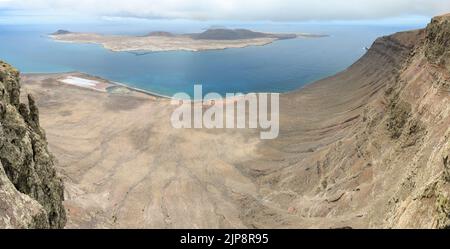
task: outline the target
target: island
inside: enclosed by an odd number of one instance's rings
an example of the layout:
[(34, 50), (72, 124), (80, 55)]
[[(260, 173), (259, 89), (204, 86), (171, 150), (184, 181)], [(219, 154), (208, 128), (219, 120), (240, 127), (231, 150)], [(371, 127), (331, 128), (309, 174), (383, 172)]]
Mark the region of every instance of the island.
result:
[(269, 44), (279, 40), (302, 38), (318, 38), (328, 36), (324, 35), (303, 33), (287, 34), (289, 33), (269, 33), (257, 32), (245, 29), (211, 28), (201, 33), (183, 34), (175, 34), (163, 31), (157, 31), (141, 36), (115, 35), (106, 35), (94, 33), (86, 33), (72, 32), (65, 30), (61, 30), (49, 35), (52, 39), (63, 42), (101, 44), (106, 49), (116, 52), (133, 52), (140, 51), (151, 52), (174, 51), (189, 51), (220, 50), (230, 48), (242, 48), (250, 46), (261, 46)]

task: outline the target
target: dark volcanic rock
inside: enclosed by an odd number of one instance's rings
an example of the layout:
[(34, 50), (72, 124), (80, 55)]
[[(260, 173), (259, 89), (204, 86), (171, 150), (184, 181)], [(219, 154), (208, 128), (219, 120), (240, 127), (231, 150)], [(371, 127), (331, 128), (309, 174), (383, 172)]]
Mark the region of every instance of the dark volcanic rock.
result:
[(65, 30), (59, 30), (51, 34), (54, 35), (60, 35), (71, 34), (72, 32)]
[(431, 23), (427, 26), (426, 31), (426, 49), (425, 53), (430, 62), (437, 64), (450, 70), (450, 15), (446, 15), (433, 18)]
[(66, 221), (66, 214), (62, 204), (63, 198), (63, 183), (56, 175), (54, 164), (54, 158), (48, 150), (45, 134), (39, 123), (39, 116), (38, 109), (32, 96), (28, 96), (28, 105), (20, 102), (20, 93), (19, 72), (7, 64), (0, 61), (0, 73), (1, 77), (0, 88), (0, 188), (0, 227), (17, 228), (64, 228)]
[(260, 32), (255, 32), (250, 30), (244, 29), (210, 29), (202, 33), (189, 35), (194, 39), (201, 40), (239, 40), (244, 39), (267, 38), (271, 38), (284, 39), (295, 38), (297, 35), (292, 35), (286, 34), (278, 36), (273, 34), (269, 34)]
[(174, 37), (175, 35), (169, 32), (161, 31), (155, 31), (153, 32), (152, 32), (146, 35), (146, 36), (151, 37)]

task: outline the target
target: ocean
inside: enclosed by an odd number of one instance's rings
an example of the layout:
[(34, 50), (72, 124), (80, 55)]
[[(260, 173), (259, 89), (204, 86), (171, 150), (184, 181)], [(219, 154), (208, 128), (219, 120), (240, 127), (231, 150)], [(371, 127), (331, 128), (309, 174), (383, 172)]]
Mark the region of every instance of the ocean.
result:
[(293, 23), (285, 24), (272, 23), (244, 24), (226, 24), (231, 28), (246, 28), (267, 32), (305, 32), (326, 34), (330, 37), (318, 38), (283, 40), (264, 46), (212, 51), (192, 52), (177, 51), (173, 52), (154, 52), (148, 53), (112, 52), (94, 44), (75, 44), (56, 42), (46, 36), (60, 28), (80, 32), (97, 32), (109, 34), (126, 34), (143, 35), (152, 31), (162, 30), (178, 33), (201, 32), (211, 24), (202, 22), (189, 23), (157, 21), (153, 24), (137, 25), (91, 25), (85, 24), (64, 26), (50, 25), (0, 25), (0, 59), (11, 64), (23, 73), (41, 72), (50, 73), (78, 71), (163, 95), (171, 96), (176, 93), (184, 92), (192, 95), (194, 84), (202, 84), (204, 94), (214, 92), (224, 95), (228, 93), (277, 92), (281, 93), (294, 90), (343, 70), (360, 58), (377, 37), (401, 31), (419, 28), (410, 26), (340, 25), (302, 24)]

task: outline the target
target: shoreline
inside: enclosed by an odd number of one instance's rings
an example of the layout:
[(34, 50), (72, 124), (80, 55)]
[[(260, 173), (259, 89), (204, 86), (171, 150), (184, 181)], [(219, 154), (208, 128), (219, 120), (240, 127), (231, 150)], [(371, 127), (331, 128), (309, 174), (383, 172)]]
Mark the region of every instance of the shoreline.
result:
[[(71, 71), (69, 72), (57, 72), (53, 73), (37, 72), (30, 72), (22, 73), (22, 75), (27, 76), (40, 76), (51, 75), (65, 78), (74, 77), (88, 80), (92, 80), (111, 85), (104, 88), (104, 90), (79, 85), (71, 84), (64, 82), (60, 79), (55, 79), (60, 83), (64, 85), (76, 87), (83, 89), (101, 92), (104, 93), (111, 93), (107, 90), (114, 87), (121, 87), (126, 89), (130, 91), (141, 93), (152, 97), (164, 100), (170, 100), (189, 101), (194, 104), (199, 102), (203, 102), (206, 106), (210, 105), (209, 101), (218, 101), (214, 99), (205, 99), (197, 100), (192, 98), (188, 99), (174, 99), (173, 96), (170, 96), (130, 86), (125, 82), (121, 82), (113, 81), (103, 78), (99, 76), (91, 75), (86, 73), (75, 71)], [(229, 101), (235, 101), (242, 97), (253, 94), (286, 94), (294, 91), (288, 91), (284, 93), (270, 92), (261, 92), (247, 93), (240, 96), (235, 96), (231, 98), (224, 97), (220, 100), (224, 100), (225, 105)], [(296, 90), (295, 91), (301, 90), (303, 87)]]
[(316, 34), (303, 32), (289, 33), (270, 33), (254, 31), (247, 29), (225, 29), (209, 29), (200, 33), (175, 34), (170, 32), (158, 31), (145, 34), (139, 36), (126, 34), (107, 34), (88, 32), (73, 32), (66, 30), (59, 30), (54, 33), (47, 34), (48, 38), (56, 42), (60, 42), (80, 44), (96, 44), (101, 46), (105, 49), (114, 52), (159, 52), (180, 51), (197, 52), (213, 50), (222, 50), (232, 48), (244, 48), (252, 46), (264, 46), (282, 40), (304, 38), (320, 38), (329, 36), (324, 34)]
[(126, 82), (124, 83), (113, 81), (97, 76), (77, 71), (71, 71), (67, 72), (56, 72), (52, 73), (42, 72), (28, 72), (22, 73), (22, 75), (29, 76), (42, 76), (47, 75), (62, 76), (66, 76), (66, 78), (72, 76), (77, 75), (78, 78), (81, 74), (81, 78), (86, 79), (96, 79), (112, 85), (105, 88), (106, 91), (102, 91), (98, 89), (65, 83), (60, 80), (58, 80), (61, 84), (74, 86), (79, 88), (92, 90), (102, 92), (108, 93), (108, 88), (115, 87), (122, 87), (127, 89), (133, 91), (145, 94), (150, 96), (159, 98), (164, 99), (172, 99), (172, 97), (167, 95), (161, 94), (154, 92), (127, 85)]
[(122, 83), (114, 81), (106, 80), (110, 83), (114, 85), (126, 88), (130, 90), (138, 92), (149, 95), (155, 97), (166, 99), (173, 99), (171, 96), (160, 94), (150, 91), (142, 89), (135, 87), (130, 86), (125, 83)]
[[(49, 38), (56, 42), (72, 44), (81, 44), (96, 45), (110, 52), (117, 53), (124, 53), (122, 52), (129, 53), (137, 54), (140, 52), (147, 54), (150, 53), (154, 53), (177, 52), (190, 52), (194, 53), (212, 51), (221, 51), (231, 49), (239, 49), (251, 47), (262, 47), (270, 45), (279, 40), (275, 40), (268, 42), (260, 44), (248, 44), (240, 46), (234, 47), (209, 48), (207, 49), (190, 49), (182, 48), (162, 50), (142, 49), (117, 49), (109, 47), (102, 43), (94, 42), (81, 42), (64, 40), (54, 39), (50, 34)], [(317, 37), (307, 37), (303, 37), (303, 39), (315, 38)], [(321, 37), (323, 36), (319, 36), (319, 38)]]
[(104, 49), (113, 52), (135, 52), (139, 51), (152, 52), (177, 52), (175, 51), (187, 52), (220, 51), (221, 50), (235, 48), (239, 49), (254, 46), (263, 46), (268, 45), (280, 40), (275, 38), (262, 38), (234, 40), (218, 40), (214, 41), (208, 40), (196, 40), (185, 37), (177, 37), (176, 39), (172, 40), (165, 37), (132, 37), (115, 35), (117, 36), (105, 36), (97, 34), (83, 33), (78, 34), (82, 36), (89, 36), (86, 38), (68, 38), (63, 35), (48, 35), (49, 38), (55, 42), (58, 42), (74, 44), (92, 44), (101, 46)]
[[(261, 47), (269, 45), (279, 41), (293, 39), (317, 39), (329, 37), (331, 36), (328, 34), (320, 34), (299, 32), (297, 33), (292, 33), (296, 37), (283, 38), (282, 35), (292, 35), (288, 33), (267, 33), (275, 36), (279, 35), (281, 37), (250, 38), (235, 40), (203, 40), (212, 43), (230, 43), (226, 45), (222, 44), (217, 47), (213, 46), (211, 47), (207, 46), (193, 47), (188, 46), (200, 40), (194, 39), (183, 46), (176, 47), (169, 47), (163, 48), (158, 46), (151, 48), (141, 45), (141, 47), (122, 47), (118, 48), (114, 43), (114, 39), (147, 39), (151, 38), (160, 39), (169, 38), (162, 36), (155, 36), (151, 37), (147, 36), (108, 35), (93, 33), (80, 33), (56, 34), (47, 34), (46, 37), (55, 42), (74, 44), (88, 44), (97, 45), (108, 51), (116, 53), (124, 52), (135, 53), (143, 52), (144, 53), (173, 52), (191, 52), (218, 51), (230, 49), (238, 49), (252, 47)], [(86, 40), (73, 38), (69, 39), (64, 39), (65, 36), (77, 35), (76, 34), (83, 36), (92, 36), (97, 38), (95, 39), (91, 38)], [(170, 38), (189, 38), (189, 36), (185, 34), (172, 37)], [(240, 40), (241, 44), (235, 44), (233, 43)], [(152, 42), (158, 43), (162, 41), (157, 40)], [(113, 40), (103, 40), (108, 37)], [(171, 41), (163, 41), (166, 43)]]

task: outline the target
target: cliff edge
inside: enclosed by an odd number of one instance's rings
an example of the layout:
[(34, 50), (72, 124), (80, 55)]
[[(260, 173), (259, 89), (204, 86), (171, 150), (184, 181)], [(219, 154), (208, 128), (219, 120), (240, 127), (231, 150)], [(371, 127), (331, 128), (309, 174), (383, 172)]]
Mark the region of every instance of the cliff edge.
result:
[(45, 132), (40, 126), (38, 109), (32, 96), (28, 94), (28, 105), (20, 102), (20, 85), (19, 72), (6, 63), (0, 61), (0, 227), (5, 228), (64, 228), (66, 221), (65, 211), (62, 204), (63, 198), (63, 184), (56, 174), (53, 157), (48, 150)]
[(243, 199), (241, 205), (253, 212), (242, 212), (249, 227), (320, 227), (389, 228), (445, 228), (450, 227), (450, 27), (450, 15), (435, 17), (425, 29), (399, 33), (377, 39), (365, 55), (348, 69), (336, 75), (315, 83), (299, 91), (281, 96), (280, 139), (266, 142), (260, 149), (261, 158), (250, 165), (248, 174), (253, 175), (261, 185), (262, 201), (251, 197)]

